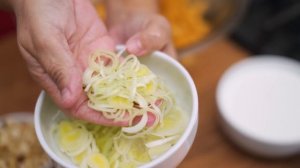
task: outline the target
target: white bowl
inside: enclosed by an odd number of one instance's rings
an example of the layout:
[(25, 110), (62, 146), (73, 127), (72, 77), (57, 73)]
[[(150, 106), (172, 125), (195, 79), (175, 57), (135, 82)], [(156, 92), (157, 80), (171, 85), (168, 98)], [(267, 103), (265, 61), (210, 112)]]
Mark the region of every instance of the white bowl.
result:
[[(155, 167), (160, 168), (169, 168), (176, 167), (185, 158), (195, 138), (198, 126), (198, 101), (197, 90), (191, 77), (184, 67), (178, 62), (162, 52), (155, 52), (150, 55), (145, 57), (141, 57), (140, 61), (145, 64), (156, 74), (161, 78), (174, 94), (177, 103), (184, 111), (188, 113), (189, 119), (188, 125), (182, 136), (174, 146), (166, 152), (156, 159), (144, 165), (140, 166), (140, 168), (151, 168)], [(45, 92), (42, 92), (39, 97), (35, 109), (35, 114), (34, 119), (37, 136), (43, 148), (53, 160), (64, 167), (70, 168), (74, 168), (76, 167), (64, 154), (60, 152), (56, 144), (51, 137), (51, 127), (58, 109)]]
[(220, 80), (217, 91), (217, 100), (223, 128), (230, 138), (241, 147), (254, 154), (265, 157), (282, 157), (292, 155), (300, 152), (300, 71), (300, 63), (290, 59), (278, 56), (264, 55), (265, 56), (252, 57), (239, 62), (228, 69)]

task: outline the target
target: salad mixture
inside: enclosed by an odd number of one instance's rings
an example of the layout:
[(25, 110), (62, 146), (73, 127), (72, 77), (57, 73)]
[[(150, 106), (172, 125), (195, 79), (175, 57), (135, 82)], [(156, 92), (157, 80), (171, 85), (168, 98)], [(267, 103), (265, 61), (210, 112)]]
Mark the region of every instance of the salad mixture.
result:
[[(90, 56), (88, 67), (84, 73), (83, 78), (83, 83), (84, 89), (89, 99), (88, 103), (89, 107), (102, 113), (105, 117), (114, 121), (128, 121), (130, 126), (124, 127), (103, 126), (72, 119), (65, 119), (57, 121), (53, 128), (53, 136), (58, 145), (60, 150), (64, 153), (77, 165), (82, 168), (106, 168), (110, 167), (133, 168), (147, 163), (161, 155), (173, 146), (181, 136), (187, 124), (187, 117), (184, 111), (177, 106), (172, 94), (159, 78), (145, 65), (141, 64), (135, 55), (128, 55), (124, 57), (116, 53), (105, 51), (97, 51)], [(152, 117), (153, 121), (149, 123)]]

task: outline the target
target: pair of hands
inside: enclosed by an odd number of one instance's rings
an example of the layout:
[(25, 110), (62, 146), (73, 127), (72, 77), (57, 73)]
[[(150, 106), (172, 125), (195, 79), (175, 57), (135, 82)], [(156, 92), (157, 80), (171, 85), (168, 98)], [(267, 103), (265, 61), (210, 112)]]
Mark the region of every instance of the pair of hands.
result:
[(126, 44), (126, 47), (129, 52), (140, 56), (155, 50), (161, 50), (175, 57), (175, 51), (171, 42), (170, 35), (170, 27), (166, 19), (157, 14), (153, 4), (149, 6), (150, 3), (157, 3), (153, 0), (107, 0), (108, 12), (108, 18), (106, 26), (99, 18), (92, 4), (89, 0), (10, 0), (16, 14), (17, 22), (18, 45), (30, 72), (33, 77), (40, 85), (52, 98), (56, 104), (68, 114), (76, 118), (103, 125), (125, 125), (129, 123), (123, 122), (115, 123), (104, 118), (101, 113), (94, 111), (87, 106), (87, 98), (82, 88), (82, 75), (87, 65), (88, 56), (97, 49), (115, 50), (115, 44)]

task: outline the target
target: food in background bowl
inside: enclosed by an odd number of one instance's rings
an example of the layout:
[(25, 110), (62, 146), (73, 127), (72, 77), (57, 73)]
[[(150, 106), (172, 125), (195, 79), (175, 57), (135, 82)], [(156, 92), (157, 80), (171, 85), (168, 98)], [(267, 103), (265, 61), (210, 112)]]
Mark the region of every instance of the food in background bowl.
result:
[(0, 168), (15, 168), (19, 167), (26, 168), (47, 168), (51, 166), (51, 162), (50, 159), (43, 150), (38, 142), (37, 138), (34, 131), (33, 118), (32, 114), (28, 113), (10, 113), (0, 118)]
[[(154, 73), (158, 75), (165, 84), (174, 94), (174, 98), (177, 104), (187, 116), (187, 125), (177, 141), (166, 151), (146, 163), (139, 166), (140, 168), (165, 167), (175, 167), (184, 159), (194, 140), (197, 129), (198, 119), (198, 103), (197, 92), (194, 84), (191, 78), (185, 69), (174, 59), (160, 52), (154, 52), (148, 56), (139, 58), (139, 60), (149, 68)], [(68, 168), (79, 167), (67, 155), (62, 152), (55, 138), (53, 138), (53, 126), (57, 121), (61, 121), (63, 130), (65, 130), (63, 125), (67, 125), (66, 128), (73, 127), (74, 122), (67, 120), (63, 113), (57, 113), (58, 109), (44, 92), (40, 96), (36, 106), (35, 117), (36, 131), (39, 139), (43, 147), (54, 160), (63, 166)], [(105, 153), (107, 146), (110, 148), (110, 144), (106, 137), (100, 138), (97, 142), (103, 145), (100, 149)], [(89, 157), (93, 159), (86, 159), (87, 162), (94, 163), (94, 159), (103, 163), (107, 162), (102, 159), (102, 155), (98, 153), (94, 154)], [(119, 131), (123, 128), (116, 128), (113, 130), (108, 131), (110, 127), (98, 126), (97, 129), (114, 133)], [(84, 129), (89, 130), (89, 124), (85, 125), (86, 123), (76, 123), (79, 124), (84, 124), (86, 127), (76, 126), (79, 130), (77, 131), (86, 133)], [(159, 142), (157, 140), (156, 142), (148, 145), (154, 145)], [(127, 152), (136, 155), (134, 149), (133, 152)], [(90, 144), (96, 144), (90, 140), (89, 138)], [(113, 158), (108, 158), (108, 160), (113, 160)], [(81, 137), (85, 139), (86, 135)], [(144, 148), (135, 148), (138, 150)], [(123, 147), (127, 145), (119, 145)], [(140, 159), (143, 159), (142, 155)], [(79, 133), (78, 136), (82, 135)], [(133, 141), (129, 143), (136, 142)]]
[[(169, 20), (172, 27), (172, 33), (173, 41), (180, 55), (183, 56), (194, 52), (209, 44), (221, 36), (225, 35), (234, 28), (242, 16), (248, 4), (248, 0), (178, 0), (160, 0), (159, 2), (160, 12)], [(107, 17), (106, 16), (104, 5), (100, 2), (103, 0), (94, 0), (96, 8), (99, 14), (103, 18)]]
[[(207, 1), (199, 0), (194, 1), (186, 0), (175, 0), (177, 1), (169, 0), (160, 0), (159, 5), (161, 13), (169, 20), (172, 28), (172, 37), (176, 48), (181, 49), (185, 48), (195, 43), (204, 39), (211, 31), (211, 25), (205, 17), (205, 13), (207, 12), (209, 3)], [(98, 13), (101, 18), (106, 19), (106, 14), (104, 5), (101, 1), (95, 1), (95, 6)]]
[(208, 36), (211, 31), (212, 26), (209, 22), (205, 17), (205, 13), (207, 12), (209, 3), (206, 1), (200, 0), (189, 1), (191, 0), (161, 0), (160, 3), (161, 12), (170, 22), (172, 29), (172, 33), (174, 44), (177, 49), (182, 49), (188, 47), (192, 44), (201, 41)]

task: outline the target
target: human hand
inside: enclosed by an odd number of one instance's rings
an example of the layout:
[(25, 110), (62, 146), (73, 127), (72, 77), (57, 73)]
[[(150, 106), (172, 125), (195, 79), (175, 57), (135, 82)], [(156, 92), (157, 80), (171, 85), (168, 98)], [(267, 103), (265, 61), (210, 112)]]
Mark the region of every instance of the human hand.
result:
[(177, 57), (177, 55), (171, 40), (171, 29), (168, 21), (162, 16), (158, 14), (157, 1), (153, 0), (108, 0), (106, 1), (107, 13), (108, 16), (107, 21), (108, 30), (112, 38), (119, 44), (126, 44), (126, 47), (129, 52), (139, 56), (149, 53), (155, 50), (159, 50), (164, 52), (175, 58)]
[(87, 98), (82, 88), (82, 74), (87, 66), (88, 55), (96, 49), (103, 49), (114, 50), (114, 45), (113, 40), (109, 37), (106, 29), (104, 25), (99, 19), (92, 5), (89, 0), (10, 0), (16, 14), (17, 20), (17, 26), (18, 44), (21, 52), (28, 66), (29, 71), (33, 77), (50, 96), (59, 107), (68, 114), (74, 117), (95, 123), (105, 125), (125, 125), (128, 123), (120, 122), (116, 123), (103, 117), (101, 113), (91, 110), (87, 105)]

